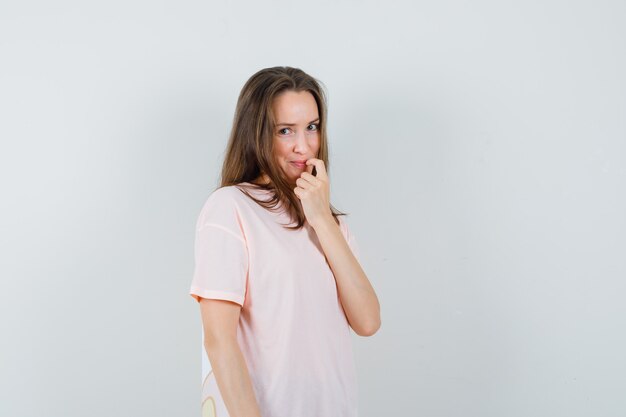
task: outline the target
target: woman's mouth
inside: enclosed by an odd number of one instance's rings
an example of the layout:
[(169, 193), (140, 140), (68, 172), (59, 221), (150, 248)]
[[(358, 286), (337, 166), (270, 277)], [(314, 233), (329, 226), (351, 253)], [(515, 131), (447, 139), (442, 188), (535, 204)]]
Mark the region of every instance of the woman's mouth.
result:
[(304, 162), (299, 162), (291, 161), (290, 163), (297, 167), (301, 169), (306, 167), (306, 163)]

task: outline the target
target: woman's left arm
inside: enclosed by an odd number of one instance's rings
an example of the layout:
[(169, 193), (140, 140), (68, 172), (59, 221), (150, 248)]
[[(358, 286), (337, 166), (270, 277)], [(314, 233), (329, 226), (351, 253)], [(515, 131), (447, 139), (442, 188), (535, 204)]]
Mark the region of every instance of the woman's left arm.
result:
[(370, 336), (376, 333), (381, 324), (379, 302), (375, 292), (369, 280), (352, 251), (342, 233), (339, 227), (332, 216), (322, 221), (317, 222), (314, 228), (335, 278), (341, 302), (351, 327), (359, 336)]
[[(329, 197), (330, 193), (329, 180), (323, 160), (311, 158), (306, 161), (307, 168), (296, 181), (294, 192), (301, 202), (307, 220), (314, 229), (336, 280), (340, 300), (349, 323), (353, 330), (360, 336), (370, 336), (376, 333), (381, 324), (380, 313), (380, 305), (374, 290), (334, 218), (330, 209)], [(316, 176), (312, 175), (313, 166), (316, 170)]]

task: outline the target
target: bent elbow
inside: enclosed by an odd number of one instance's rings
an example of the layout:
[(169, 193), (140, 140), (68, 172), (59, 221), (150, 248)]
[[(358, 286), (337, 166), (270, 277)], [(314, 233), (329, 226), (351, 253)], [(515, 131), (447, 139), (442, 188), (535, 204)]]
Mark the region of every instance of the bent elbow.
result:
[(361, 329), (360, 330), (357, 334), (360, 336), (366, 337), (373, 336), (379, 329), (381, 325), (381, 324), (380, 320), (376, 322)]

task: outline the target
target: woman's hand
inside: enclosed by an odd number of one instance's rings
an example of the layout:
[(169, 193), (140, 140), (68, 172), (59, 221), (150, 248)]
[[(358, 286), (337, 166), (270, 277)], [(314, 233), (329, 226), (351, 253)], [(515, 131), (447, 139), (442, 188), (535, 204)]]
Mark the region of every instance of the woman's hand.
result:
[[(332, 219), (332, 213), (330, 209), (329, 195), (330, 195), (328, 178), (324, 163), (321, 159), (311, 158), (306, 161), (307, 168), (296, 181), (297, 186), (294, 190), (296, 196), (300, 199), (306, 219), (310, 225), (314, 228), (319, 224)], [(314, 166), (316, 170), (316, 176), (311, 175)]]

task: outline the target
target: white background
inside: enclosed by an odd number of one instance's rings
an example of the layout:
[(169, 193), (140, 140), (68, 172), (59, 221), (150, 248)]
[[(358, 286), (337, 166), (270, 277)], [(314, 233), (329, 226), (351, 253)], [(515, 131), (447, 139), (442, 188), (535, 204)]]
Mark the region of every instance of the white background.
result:
[(0, 415), (10, 417), (199, 416), (201, 327), (198, 304), (187, 294), (193, 268), (193, 235), (196, 216), (217, 179), (238, 93), (248, 77), (261, 68), (279, 65), (297, 66), (322, 81), (329, 94), (330, 168), (332, 200), (337, 208), (353, 214), (347, 219), (359, 243), (365, 269), (380, 298), (383, 327), (371, 338), (353, 337), (357, 360), (361, 416), (527, 417), (622, 416), (626, 413), (626, 282), (626, 4), (622, 1), (419, 1), (217, 2), (127, 0), (100, 2), (3, 2), (0, 6), (0, 178), (1, 184)]

